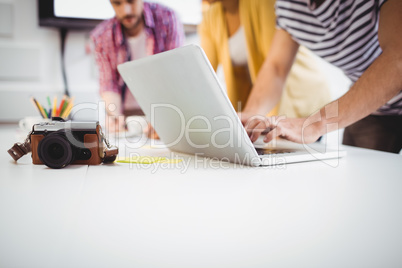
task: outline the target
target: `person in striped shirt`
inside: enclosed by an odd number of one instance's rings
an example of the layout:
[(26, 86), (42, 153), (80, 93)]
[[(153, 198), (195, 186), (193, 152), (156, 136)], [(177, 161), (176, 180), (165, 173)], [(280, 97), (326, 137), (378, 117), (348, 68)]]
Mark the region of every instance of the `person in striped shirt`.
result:
[[(345, 127), (344, 144), (390, 152), (399, 153), (402, 147), (402, 1), (397, 0), (276, 0), (277, 28), (269, 55), (263, 65), (245, 108), (240, 116), (252, 141), (256, 140), (264, 131), (264, 141), (269, 142), (277, 136), (299, 143), (312, 143), (325, 133)], [(291, 118), (254, 116), (264, 114), (277, 104), (285, 80), (291, 67), (299, 45), (303, 45), (330, 63), (340, 68), (354, 84), (344, 96), (328, 104), (307, 118)], [(265, 134), (267, 128), (272, 130)]]
[(162, 5), (154, 3), (143, 2), (143, 0), (109, 0), (115, 12), (115, 17), (105, 21), (100, 24), (92, 31), (90, 35), (94, 45), (94, 51), (96, 62), (99, 68), (100, 90), (100, 95), (106, 104), (106, 108), (109, 118), (107, 126), (109, 131), (118, 131), (124, 130), (124, 116), (135, 115), (143, 115), (142, 111), (132, 94), (127, 88), (117, 69), (118, 65), (127, 61), (134, 60), (176, 48), (182, 46), (184, 42), (184, 35), (183, 26), (174, 11)]

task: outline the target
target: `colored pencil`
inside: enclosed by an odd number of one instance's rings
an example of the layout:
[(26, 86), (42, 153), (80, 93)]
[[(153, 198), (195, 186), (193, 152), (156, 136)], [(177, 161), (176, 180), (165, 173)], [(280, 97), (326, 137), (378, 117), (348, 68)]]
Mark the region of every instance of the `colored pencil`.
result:
[(70, 113), (73, 107), (74, 101), (74, 97), (73, 97), (68, 101), (68, 105), (67, 106), (62, 113), (61, 117), (66, 118), (67, 118), (67, 117)]
[(62, 110), (66, 100), (66, 95), (64, 95), (59, 106), (58, 110), (57, 111), (57, 115), (55, 116), (61, 116)]
[(44, 107), (43, 109), (45, 113), (45, 118), (49, 118), (49, 113)]
[(43, 118), (47, 118), (46, 112), (45, 112), (43, 108), (38, 101), (34, 98), (33, 99), (37, 106), (40, 111)]
[(68, 96), (66, 96), (65, 101), (62, 107), (61, 112), (62, 113), (65, 111), (68, 105), (71, 100)]
[(43, 118), (43, 115), (41, 111), (36, 103), (34, 98), (32, 97), (30, 97), (30, 101), (31, 101), (34, 107), (39, 113)]
[(52, 104), (50, 100), (50, 98), (51, 97), (47, 96), (47, 100), (49, 108), (48, 111), (48, 118), (51, 118), (52, 116), (52, 112), (51, 114), (52, 108)]
[(66, 110), (65, 110), (63, 114), (63, 118), (66, 118), (64, 119), (68, 118), (69, 114), (70, 114), (73, 107), (72, 106), (68, 106)]
[(52, 116), (58, 117), (56, 116), (58, 116), (57, 111), (58, 113), (57, 106), (57, 96), (55, 96), (53, 102)]

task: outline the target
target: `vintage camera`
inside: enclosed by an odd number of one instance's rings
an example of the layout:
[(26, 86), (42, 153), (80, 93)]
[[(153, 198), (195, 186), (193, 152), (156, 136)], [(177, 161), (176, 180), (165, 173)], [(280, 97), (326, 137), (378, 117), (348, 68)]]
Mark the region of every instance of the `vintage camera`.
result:
[(22, 144), (15, 144), (9, 151), (10, 154), (16, 161), (23, 155), (32, 150), (32, 158), (33, 164), (44, 164), (51, 168), (63, 168), (71, 164), (96, 165), (106, 162), (114, 162), (118, 153), (118, 148), (112, 148), (104, 137), (100, 125), (96, 122), (82, 122), (62, 121), (54, 120), (56, 121), (35, 124), (26, 142)]

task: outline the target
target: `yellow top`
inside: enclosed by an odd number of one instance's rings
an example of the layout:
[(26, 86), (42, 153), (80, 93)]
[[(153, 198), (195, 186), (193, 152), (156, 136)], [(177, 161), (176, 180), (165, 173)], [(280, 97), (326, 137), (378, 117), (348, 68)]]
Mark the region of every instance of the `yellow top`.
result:
[[(329, 87), (323, 74), (310, 51), (303, 47), (300, 47), (294, 64), (288, 77), (279, 105), (270, 113), (273, 115), (285, 115), (288, 117), (300, 117), (309, 116), (330, 101)], [(245, 84), (235, 73), (235, 68), (232, 64), (228, 43), (228, 32), (222, 4), (216, 1), (203, 15), (203, 20), (199, 27), (199, 33), (201, 40), (201, 44), (213, 67), (216, 71), (219, 64), (222, 64), (229, 98), (237, 110), (239, 100), (244, 108), (249, 92), (239, 85)], [(248, 67), (252, 84), (254, 83), (258, 73), (269, 51), (276, 27), (274, 8), (275, 0), (239, 0), (239, 11), (241, 23), (244, 28), (245, 35), (248, 52)]]

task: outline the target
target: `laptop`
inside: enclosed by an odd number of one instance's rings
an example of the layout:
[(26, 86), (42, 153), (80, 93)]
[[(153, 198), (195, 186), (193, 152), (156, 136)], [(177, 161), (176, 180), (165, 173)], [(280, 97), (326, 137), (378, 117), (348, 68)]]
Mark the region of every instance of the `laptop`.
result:
[(247, 134), (224, 89), (219, 82), (214, 70), (201, 47), (194, 45), (186, 46), (119, 65), (118, 70), (129, 89), (137, 100), (147, 119), (153, 126), (163, 143), (171, 150), (177, 152), (218, 159), (244, 165), (255, 166), (273, 165), (336, 158), (343, 156), (345, 152), (337, 150), (329, 150), (323, 146), (317, 145), (304, 145), (283, 141), (276, 140), (267, 145), (261, 142), (253, 144)]

